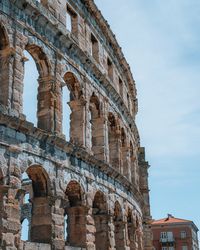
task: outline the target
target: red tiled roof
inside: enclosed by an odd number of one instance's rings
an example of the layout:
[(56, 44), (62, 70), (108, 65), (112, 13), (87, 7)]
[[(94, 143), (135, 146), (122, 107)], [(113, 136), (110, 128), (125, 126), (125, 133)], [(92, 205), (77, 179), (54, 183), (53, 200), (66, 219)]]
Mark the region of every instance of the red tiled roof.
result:
[(191, 222), (193, 221), (178, 218), (172, 217), (168, 217), (166, 218), (165, 218), (157, 220), (152, 221), (152, 225), (162, 224), (181, 223)]

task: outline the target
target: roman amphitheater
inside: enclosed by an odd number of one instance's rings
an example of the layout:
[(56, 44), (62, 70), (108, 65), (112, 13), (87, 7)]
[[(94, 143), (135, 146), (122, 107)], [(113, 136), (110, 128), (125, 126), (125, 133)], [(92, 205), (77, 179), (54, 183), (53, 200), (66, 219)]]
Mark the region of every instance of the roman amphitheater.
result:
[[(150, 214), (148, 180), (148, 163), (145, 159), (145, 150), (141, 147), (135, 120), (138, 107), (137, 103), (135, 83), (128, 64), (108, 24), (92, 0), (0, 0), (0, 165), (0, 249), (13, 250), (51, 250), (78, 250), (82, 249), (95, 250), (151, 250)], [(24, 112), (24, 77), (27, 60), (25, 52), (29, 53), (36, 64), (39, 76), (37, 82), (37, 127), (28, 119)], [(70, 118), (70, 140), (66, 140), (63, 130), (63, 122), (64, 105), (69, 105), (71, 111)], [(70, 100), (63, 105), (63, 93), (67, 89), (70, 93)], [(24, 239), (23, 233), (29, 235)]]

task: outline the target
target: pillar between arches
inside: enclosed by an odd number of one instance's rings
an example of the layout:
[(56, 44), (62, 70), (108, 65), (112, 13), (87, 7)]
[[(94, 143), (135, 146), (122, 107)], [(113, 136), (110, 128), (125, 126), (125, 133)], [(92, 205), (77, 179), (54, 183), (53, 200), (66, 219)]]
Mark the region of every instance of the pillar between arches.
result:
[(73, 100), (68, 103), (71, 109), (70, 122), (70, 140), (71, 142), (80, 146), (85, 147), (85, 109), (86, 101), (82, 98), (78, 100)]
[(19, 201), (21, 197), (21, 190), (13, 188), (9, 186), (1, 185), (0, 188), (0, 247), (2, 247), (2, 249), (10, 249), (15, 250), (19, 249), (20, 239), (20, 231), (21, 227), (20, 218), (20, 210)]
[(64, 250), (65, 248), (64, 229), (64, 209), (66, 205), (66, 200), (62, 198), (64, 197), (60, 197), (56, 196), (58, 197), (51, 197), (50, 200), (51, 208), (52, 226), (52, 240), (51, 238), (52, 244), (52, 250)]
[(56, 84), (55, 80), (53, 76), (47, 76), (38, 79), (39, 86), (38, 87), (38, 106), (37, 111), (38, 123), (38, 127), (48, 132), (55, 133), (60, 133), (60, 126), (56, 123), (59, 123), (59, 114), (58, 116), (59, 109), (59, 105), (56, 105), (56, 100), (61, 97), (59, 92), (57, 91), (55, 86)]
[(97, 118), (92, 120), (92, 150), (95, 157), (100, 160), (105, 161), (106, 161), (106, 146), (105, 129), (105, 118), (103, 117), (99, 117)]

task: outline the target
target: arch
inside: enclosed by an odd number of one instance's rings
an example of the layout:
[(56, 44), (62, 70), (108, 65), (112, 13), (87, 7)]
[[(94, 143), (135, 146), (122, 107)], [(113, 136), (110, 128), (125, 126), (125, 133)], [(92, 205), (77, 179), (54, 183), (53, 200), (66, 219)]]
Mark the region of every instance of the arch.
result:
[(72, 72), (68, 71), (69, 72), (66, 72), (64, 76), (64, 80), (68, 89), (69, 89), (70, 93), (70, 101), (75, 100), (81, 99), (79, 98), (81, 97), (83, 93), (79, 82), (76, 76)]
[(117, 126), (117, 123), (115, 117), (112, 113), (109, 113), (108, 116), (108, 134), (109, 152), (109, 162), (113, 167), (119, 171), (120, 171), (120, 147), (119, 134)]
[(10, 58), (9, 41), (8, 36), (6, 30), (2, 24), (0, 22), (0, 104), (5, 105), (3, 106), (8, 106), (9, 102), (9, 71), (10, 63), (9, 56)]
[[(64, 78), (65, 85), (63, 85), (61, 90), (62, 94), (63, 97), (65, 91), (69, 92), (68, 93), (67, 104), (69, 105), (71, 113), (68, 116), (68, 120), (64, 122), (64, 112), (70, 111), (66, 108), (66, 104), (62, 102), (61, 107), (62, 105), (62, 124), (67, 123), (67, 125), (61, 127), (66, 127), (69, 129), (69, 137), (71, 142), (78, 145), (83, 146), (85, 143), (85, 126), (84, 128), (85, 120), (85, 108), (84, 110), (85, 102), (83, 96), (83, 92), (80, 83), (75, 75), (71, 72), (66, 72), (63, 78)], [(63, 133), (67, 136), (68, 133)], [(67, 90), (64, 90), (66, 86)]]
[(67, 195), (70, 207), (81, 206), (82, 204), (83, 197), (83, 193), (80, 185), (77, 181), (73, 180), (71, 180), (67, 186), (66, 191), (66, 195)]
[(38, 165), (33, 165), (29, 167), (28, 167), (26, 171), (27, 174), (29, 178), (32, 181), (33, 193), (34, 198), (39, 197), (48, 197), (46, 196), (50, 195), (50, 180), (46, 171), (42, 166)]
[(114, 228), (115, 240), (115, 246), (116, 250), (125, 250), (125, 228), (124, 224), (123, 219), (122, 209), (118, 201), (115, 202), (114, 213), (114, 219), (113, 217), (114, 224), (115, 230)]
[[(38, 102), (37, 98), (38, 94), (38, 82), (39, 74), (37, 66), (35, 61), (31, 54), (27, 51), (25, 50), (23, 54), (24, 58), (23, 63), (24, 68), (23, 83), (23, 114), (26, 115), (26, 120), (33, 123), (35, 127), (37, 125), (38, 120), (37, 115), (37, 108)], [(31, 106), (30, 103), (30, 99), (31, 101)]]
[(83, 191), (80, 185), (77, 181), (73, 180), (71, 180), (67, 186), (66, 191), (65, 193), (67, 198), (68, 204), (65, 210), (64, 219), (65, 219), (64, 226), (65, 224), (64, 233), (66, 237), (66, 243), (74, 247), (86, 247), (86, 209), (84, 205), (83, 204)]
[(21, 210), (22, 211), (22, 215), (24, 218), (23, 212), (26, 211), (23, 207), (29, 207), (29, 211), (28, 211), (27, 215), (30, 219), (30, 241), (34, 242), (43, 243), (50, 243), (51, 241), (52, 222), (51, 215), (50, 197), (49, 197), (51, 193), (50, 188), (50, 181), (49, 177), (47, 173), (43, 167), (39, 165), (32, 165), (27, 168), (26, 172), (23, 173), (22, 178), (22, 185), (24, 190), (26, 190), (26, 195), (28, 192), (30, 196), (28, 205), (24, 200)]
[(109, 232), (108, 223), (108, 210), (106, 198), (104, 194), (102, 192), (98, 191), (97, 191), (94, 197), (93, 204), (93, 209), (92, 209), (95, 226), (96, 230), (95, 235), (95, 242), (96, 250), (108, 250), (109, 248), (109, 243), (108, 230)]
[(27, 50), (33, 58), (36, 64), (39, 74), (40, 78), (47, 77), (51, 74), (51, 66), (48, 59), (46, 55), (43, 51), (42, 48), (34, 44), (28, 44), (25, 48), (26, 52)]
[[(47, 57), (42, 48), (34, 44), (27, 44), (25, 48), (27, 58), (24, 56), (23, 60), (24, 64), (24, 76), (26, 76), (28, 68), (28, 64), (26, 62), (32, 63), (32, 71), (34, 68), (34, 63), (37, 69), (33, 72), (31, 83), (36, 82), (31, 86), (32, 90), (30, 94), (30, 88), (26, 88), (27, 83), (24, 82), (24, 85), (23, 99), (27, 101), (23, 105), (23, 112), (27, 112), (25, 114), (35, 125), (44, 130), (51, 131), (54, 129), (53, 124), (54, 120), (53, 119), (54, 106), (52, 90), (52, 81), (56, 80), (52, 78), (51, 71), (51, 65)], [(25, 104), (30, 100), (31, 97), (36, 101), (34, 107), (30, 115), (30, 110), (26, 111), (24, 107), (28, 105)], [(24, 77), (24, 81), (27, 79)], [(31, 72), (28, 73), (31, 74)]]

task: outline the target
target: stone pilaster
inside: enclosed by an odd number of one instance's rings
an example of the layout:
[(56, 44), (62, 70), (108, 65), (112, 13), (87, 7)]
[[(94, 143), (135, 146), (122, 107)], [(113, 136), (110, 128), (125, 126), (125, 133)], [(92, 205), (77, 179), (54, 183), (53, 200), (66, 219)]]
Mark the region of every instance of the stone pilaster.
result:
[(9, 249), (16, 250), (19, 248), (20, 238), (20, 230), (21, 226), (20, 219), (20, 214), (19, 199), (20, 193), (18, 189), (15, 189), (8, 186), (1, 186), (0, 189), (0, 207), (1, 211), (0, 220), (0, 247), (2, 247), (2, 249)]
[(32, 242), (47, 243), (49, 244), (51, 241), (51, 236), (52, 226), (51, 221), (52, 223), (51, 213), (51, 209), (50, 198), (48, 197), (34, 197), (32, 200), (32, 215), (31, 232), (31, 236), (30, 234), (31, 240)]
[(115, 239), (115, 227), (113, 219), (113, 217), (114, 216), (110, 215), (108, 217), (108, 237), (110, 249), (115, 249), (115, 245), (116, 247), (115, 242), (116, 244)]
[(23, 50), (25, 49), (26, 38), (20, 33), (21, 32), (17, 30), (14, 34), (14, 38), (13, 42), (14, 42), (13, 46), (15, 50), (15, 53), (13, 57), (12, 70), (10, 71), (10, 75), (12, 75), (11, 90), (11, 107), (13, 113), (18, 116), (23, 113), (23, 90), (24, 70), (24, 65), (27, 59), (28, 58), (25, 58), (23, 54)]
[(152, 233), (150, 225), (151, 221), (150, 206), (149, 196), (148, 177), (148, 171), (149, 165), (147, 161), (145, 159), (145, 150), (144, 148), (140, 148), (139, 150), (139, 154), (138, 159), (139, 157), (140, 176), (140, 182), (139, 184), (140, 190), (142, 194), (144, 203), (143, 208), (143, 228), (144, 226), (143, 233), (143, 240), (144, 250), (148, 250), (152, 249)]
[(38, 83), (39, 83), (38, 90), (38, 107), (37, 112), (38, 122), (38, 126), (39, 128), (53, 133), (56, 132), (60, 132), (58, 128), (55, 123), (57, 122), (57, 119), (55, 119), (56, 105), (56, 98), (57, 92), (56, 92), (54, 87), (55, 83), (55, 79), (51, 76), (46, 76), (48, 77), (39, 78)]
[(105, 119), (102, 117), (100, 117), (93, 120), (92, 129), (92, 144), (95, 146), (92, 146), (92, 150), (95, 157), (100, 160), (106, 160), (106, 152), (105, 135)]
[(73, 100), (69, 102), (69, 105), (72, 111), (70, 117), (70, 140), (71, 142), (80, 146), (85, 146), (85, 106), (86, 102), (85, 101), (81, 99), (82, 100)]
[(119, 173), (121, 169), (121, 152), (120, 148), (121, 148), (120, 130), (114, 129), (109, 131), (109, 162), (113, 168), (115, 168)]
[(8, 47), (1, 50), (0, 51), (0, 79), (1, 85), (0, 100), (0, 104), (5, 106), (6, 108), (10, 108), (11, 100), (11, 92), (12, 78), (13, 66), (12, 68), (15, 51), (13, 48)]
[(88, 213), (86, 217), (86, 249), (89, 250), (93, 250), (97, 249), (95, 247), (95, 232), (96, 232), (94, 220), (92, 214), (92, 209), (90, 209), (89, 208)]
[(51, 199), (51, 207), (52, 225), (52, 249), (55, 250), (63, 250), (65, 246), (64, 231), (64, 202), (62, 198), (56, 197)]

